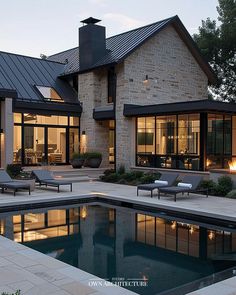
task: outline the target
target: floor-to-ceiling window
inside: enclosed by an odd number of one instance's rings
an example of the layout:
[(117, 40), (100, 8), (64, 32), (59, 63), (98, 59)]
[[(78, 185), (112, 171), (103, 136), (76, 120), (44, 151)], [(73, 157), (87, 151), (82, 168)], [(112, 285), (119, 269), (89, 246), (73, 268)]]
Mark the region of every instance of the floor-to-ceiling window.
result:
[(13, 152), (13, 163), (20, 163), (24, 165), (39, 165), (44, 163), (53, 164), (59, 164), (68, 163), (71, 158), (73, 153), (79, 151), (79, 117), (60, 116), (52, 115), (38, 115), (27, 113), (23, 114), (19, 113), (14, 113), (14, 129)]
[[(234, 130), (234, 123), (235, 125), (234, 118), (231, 122), (231, 116), (227, 115), (215, 114), (208, 114), (208, 119), (207, 142), (207, 169), (224, 168), (228, 168), (228, 164), (232, 157), (232, 151), (234, 154), (235, 148), (232, 139), (232, 129)], [(233, 136), (233, 137), (235, 141), (235, 137)]]
[(114, 164), (115, 158), (115, 147), (114, 149), (115, 145), (115, 121), (113, 120), (109, 120), (109, 162), (110, 164)]
[(143, 117), (137, 118), (137, 131), (136, 135), (137, 141), (137, 165), (142, 166), (148, 166), (162, 168), (184, 169), (189, 170), (199, 170), (200, 156), (200, 114), (189, 114), (187, 115), (181, 115), (150, 117)]

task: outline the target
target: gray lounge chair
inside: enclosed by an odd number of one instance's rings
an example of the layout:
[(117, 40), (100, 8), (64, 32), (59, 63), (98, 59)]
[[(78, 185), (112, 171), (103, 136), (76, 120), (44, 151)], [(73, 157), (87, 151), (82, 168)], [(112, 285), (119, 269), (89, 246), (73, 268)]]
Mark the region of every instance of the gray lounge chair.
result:
[(48, 186), (57, 187), (57, 192), (59, 193), (61, 184), (62, 185), (69, 185), (70, 187), (70, 191), (72, 191), (72, 182), (70, 181), (58, 179), (54, 179), (51, 172), (47, 170), (33, 170), (32, 172), (35, 177), (36, 177), (36, 181), (41, 185), (45, 185), (46, 187)]
[(2, 193), (4, 193), (4, 190), (7, 189), (13, 190), (15, 196), (17, 191), (21, 189), (25, 189), (28, 190), (30, 196), (31, 193), (30, 188), (30, 184), (28, 183), (22, 182), (24, 181), (19, 181), (13, 180), (5, 170), (0, 170), (0, 186), (2, 190)]
[(143, 190), (150, 191), (151, 193), (151, 197), (153, 197), (153, 190), (157, 189), (158, 191), (160, 187), (171, 186), (173, 185), (178, 177), (178, 174), (174, 173), (162, 173), (160, 179), (158, 179), (162, 181), (166, 181), (169, 183), (167, 184), (154, 183), (146, 184), (142, 184), (137, 186), (137, 197), (139, 193), (139, 190)]
[(181, 183), (190, 184), (193, 186), (191, 188), (178, 186), (173, 186), (160, 188), (158, 192), (158, 199), (160, 199), (160, 194), (162, 193), (167, 194), (174, 195), (174, 199), (176, 203), (176, 197), (178, 193), (182, 193), (182, 195), (185, 193), (191, 193), (202, 192), (206, 192), (206, 196), (208, 197), (208, 189), (203, 189), (199, 188), (199, 185), (202, 180), (202, 177), (198, 175), (187, 175), (189, 176), (184, 176), (181, 182)]

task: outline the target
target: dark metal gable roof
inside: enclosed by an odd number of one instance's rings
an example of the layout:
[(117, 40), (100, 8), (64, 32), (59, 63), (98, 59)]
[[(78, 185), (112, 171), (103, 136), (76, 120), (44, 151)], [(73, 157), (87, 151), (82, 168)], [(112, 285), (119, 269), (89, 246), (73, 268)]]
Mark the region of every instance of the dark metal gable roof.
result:
[[(111, 37), (106, 39), (106, 44), (107, 54), (101, 59), (92, 66), (89, 70), (100, 67), (121, 62), (122, 61), (135, 50), (139, 47), (145, 42), (159, 32), (168, 25), (173, 25), (176, 30), (181, 38), (193, 55), (199, 64), (202, 69), (206, 74), (210, 82), (214, 83), (216, 79), (215, 75), (209, 64), (207, 62), (203, 57), (192, 38), (180, 20), (178, 16), (175, 16), (158, 22), (139, 28), (117, 35)], [(69, 75), (75, 73), (80, 72), (79, 61), (79, 46), (60, 53), (50, 56), (49, 60), (66, 63), (64, 75)]]
[(70, 85), (65, 81), (59, 78), (60, 74), (64, 72), (65, 65), (60, 63), (42, 59), (30, 57), (9, 53), (4, 52), (0, 52), (0, 88), (8, 89), (17, 91), (18, 96), (17, 100), (43, 101), (43, 98), (40, 94), (35, 88), (35, 85), (42, 86), (46, 86), (53, 87), (58, 93), (65, 102), (78, 102), (78, 98), (76, 93)]
[[(107, 54), (100, 60), (94, 64), (92, 68), (103, 66), (114, 63), (118, 63), (139, 46), (142, 44), (155, 33), (169, 23), (173, 18), (169, 18), (164, 20), (139, 28), (117, 35), (111, 37), (106, 39), (106, 44)], [(79, 63), (79, 47), (78, 47), (50, 56), (48, 60), (66, 63), (66, 65), (64, 74), (66, 75), (71, 74), (80, 70)]]

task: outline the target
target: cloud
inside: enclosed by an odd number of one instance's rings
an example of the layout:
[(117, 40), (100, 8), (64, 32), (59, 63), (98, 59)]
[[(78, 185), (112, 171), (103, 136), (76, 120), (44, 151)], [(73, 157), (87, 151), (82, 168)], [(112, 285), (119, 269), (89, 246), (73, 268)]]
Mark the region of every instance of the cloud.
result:
[(112, 21), (118, 24), (120, 29), (123, 30), (128, 30), (132, 29), (145, 25), (144, 21), (139, 20), (134, 18), (132, 18), (126, 15), (117, 13), (107, 13), (103, 15), (103, 19), (108, 19), (106, 20)]

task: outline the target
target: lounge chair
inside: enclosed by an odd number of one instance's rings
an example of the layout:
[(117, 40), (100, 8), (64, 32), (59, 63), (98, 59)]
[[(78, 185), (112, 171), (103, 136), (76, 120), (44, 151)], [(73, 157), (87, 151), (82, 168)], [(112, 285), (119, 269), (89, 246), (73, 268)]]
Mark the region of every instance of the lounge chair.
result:
[(182, 193), (182, 195), (185, 193), (193, 193), (206, 191), (206, 195), (208, 198), (208, 189), (203, 189), (199, 188), (199, 185), (202, 179), (202, 177), (198, 175), (187, 175), (189, 176), (184, 176), (182, 181), (176, 186), (164, 187), (159, 189), (158, 194), (158, 199), (160, 199), (160, 194), (162, 193), (167, 194), (174, 195), (174, 199), (176, 203), (176, 197), (178, 193)]
[(155, 182), (156, 183), (145, 184), (141, 184), (137, 186), (137, 197), (139, 193), (139, 190), (143, 190), (150, 191), (151, 193), (151, 197), (153, 197), (153, 190), (157, 189), (158, 191), (160, 187), (172, 186), (178, 177), (178, 174), (174, 173), (163, 173), (160, 178), (160, 179)]
[(48, 186), (57, 187), (57, 192), (59, 193), (61, 184), (62, 185), (70, 185), (70, 191), (72, 191), (72, 182), (70, 181), (58, 179), (54, 179), (51, 172), (47, 170), (33, 170), (32, 172), (35, 177), (36, 177), (36, 181), (41, 185), (45, 185), (46, 187)]
[(30, 188), (30, 184), (22, 181), (13, 180), (5, 170), (0, 170), (0, 186), (2, 190), (2, 193), (4, 193), (4, 190), (7, 189), (13, 190), (15, 196), (17, 191), (21, 189), (25, 189), (28, 190), (30, 196), (31, 193)]

